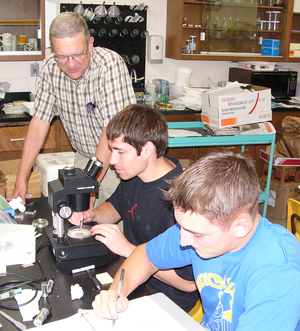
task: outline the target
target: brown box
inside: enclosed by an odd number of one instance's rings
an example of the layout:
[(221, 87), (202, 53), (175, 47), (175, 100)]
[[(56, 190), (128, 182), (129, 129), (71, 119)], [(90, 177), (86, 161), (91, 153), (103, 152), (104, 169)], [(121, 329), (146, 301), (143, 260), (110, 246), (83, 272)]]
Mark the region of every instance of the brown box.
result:
[(183, 169), (185, 169), (195, 162), (194, 160), (190, 159), (179, 159), (180, 163), (181, 164)]
[[(278, 183), (282, 185), (298, 182), (300, 181), (300, 167), (290, 166), (272, 166), (272, 171), (271, 180)], [(263, 175), (266, 179), (268, 172), (269, 163), (265, 162), (264, 161), (263, 168)]]
[[(298, 188), (299, 183), (291, 183), (283, 185), (277, 182), (272, 181), (271, 179), (270, 186), (269, 200), (268, 202), (267, 213), (276, 217), (279, 219), (287, 219), (287, 199), (292, 198), (298, 200), (300, 199), (300, 196)], [(266, 178), (261, 176), (260, 182), (262, 191), (264, 191), (266, 186)]]
[[(17, 174), (21, 160), (19, 159), (15, 159), (17, 160), (1, 161), (0, 162), (0, 171), (4, 174), (5, 178), (5, 193), (3, 196), (7, 198), (7, 197), (11, 197), (13, 192), (15, 183), (17, 176)], [(28, 190), (27, 192), (32, 195), (32, 197), (36, 198), (41, 196), (40, 181), (40, 176), (38, 171), (35, 171), (30, 173), (28, 180)], [(1, 188), (1, 183), (0, 186)]]
[(0, 172), (0, 195), (4, 197), (5, 199), (6, 185), (6, 181), (4, 173), (1, 170)]

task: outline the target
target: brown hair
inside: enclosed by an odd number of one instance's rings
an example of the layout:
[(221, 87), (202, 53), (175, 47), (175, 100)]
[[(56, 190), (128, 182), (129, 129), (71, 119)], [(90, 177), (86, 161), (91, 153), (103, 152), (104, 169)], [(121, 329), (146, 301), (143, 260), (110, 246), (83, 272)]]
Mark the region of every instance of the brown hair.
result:
[(243, 154), (238, 154), (228, 151), (209, 153), (202, 157), (171, 182), (171, 187), (164, 195), (172, 202), (174, 206), (185, 212), (190, 211), (200, 214), (212, 222), (225, 228), (229, 228), (238, 215), (243, 212), (248, 213), (253, 219), (257, 212), (260, 193), (260, 189), (259, 180), (255, 170), (253, 159)]
[(76, 35), (81, 32), (84, 34), (85, 40), (88, 43), (90, 36), (89, 30), (86, 22), (82, 16), (76, 13), (72, 12), (63, 12), (56, 17), (52, 22), (50, 26), (49, 36), (51, 41), (51, 36), (57, 38), (61, 38), (72, 37)]
[(168, 129), (166, 121), (162, 114), (146, 105), (134, 104), (128, 106), (112, 118), (107, 127), (107, 138), (111, 141), (123, 135), (123, 141), (133, 146), (137, 151), (137, 155), (140, 155), (142, 148), (145, 144), (148, 141), (152, 142), (156, 148), (157, 157), (162, 156), (167, 146), (168, 140)]

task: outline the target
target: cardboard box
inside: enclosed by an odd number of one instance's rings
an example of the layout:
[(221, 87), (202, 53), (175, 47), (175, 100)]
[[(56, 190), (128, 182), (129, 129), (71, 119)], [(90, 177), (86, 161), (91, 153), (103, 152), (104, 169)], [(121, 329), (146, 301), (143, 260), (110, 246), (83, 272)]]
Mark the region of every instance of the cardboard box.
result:
[(263, 38), (262, 47), (273, 48), (277, 48), (278, 50), (279, 46), (279, 40), (273, 39), (264, 39)]
[(183, 169), (185, 169), (195, 162), (194, 160), (190, 159), (179, 159), (180, 163), (181, 164)]
[(296, 13), (300, 13), (300, 0), (294, 0), (294, 5), (293, 12)]
[[(40, 197), (41, 197), (40, 180), (39, 172), (37, 171), (32, 171), (34, 172), (30, 172), (28, 179), (28, 186), (27, 193), (32, 195), (33, 198)], [(15, 173), (13, 174), (7, 174), (6, 177), (7, 182), (6, 183), (6, 197), (11, 197), (13, 193), (15, 184), (17, 178), (17, 174)]]
[(261, 47), (261, 55), (264, 56), (279, 56), (279, 48), (267, 47)]
[(7, 195), (5, 195), (6, 193), (6, 181), (4, 173), (1, 170), (0, 173), (0, 195), (4, 197)]
[[(20, 159), (16, 159), (14, 160), (4, 161), (0, 161), (0, 171), (4, 174), (5, 178), (5, 195), (2, 195), (7, 198), (12, 196), (16, 179), (17, 178), (17, 174), (21, 160)], [(40, 182), (39, 173), (37, 172), (31, 172), (28, 179), (28, 188), (27, 192), (33, 195), (31, 196), (35, 198), (41, 196), (41, 192), (39, 182)]]
[(34, 166), (34, 170), (40, 172), (40, 185), (41, 191), (44, 196), (48, 196), (48, 182), (54, 180), (58, 178), (58, 170), (63, 168), (67, 166), (74, 166), (75, 154), (74, 152), (63, 152), (61, 153), (53, 153), (39, 154), (37, 158)]
[(275, 67), (275, 63), (265, 62), (249, 62), (239, 61), (239, 66), (240, 68), (252, 70), (257, 71), (273, 71)]
[[(277, 182), (271, 180), (270, 185), (270, 190), (267, 211), (267, 213), (276, 217), (280, 219), (287, 219), (287, 201), (290, 197), (299, 201), (300, 197), (298, 187), (299, 183), (291, 183), (286, 185), (282, 185)], [(266, 178), (261, 177), (260, 182), (262, 191), (266, 186)]]
[(271, 98), (271, 89), (257, 86), (253, 86), (256, 92), (248, 92), (225, 95), (219, 95), (209, 94), (205, 92), (201, 92), (202, 100), (202, 121), (207, 124), (208, 124), (213, 128), (220, 128), (246, 124), (269, 121), (272, 121)]
[(300, 51), (300, 43), (290, 43), (290, 50), (295, 51)]
[[(274, 157), (273, 160), (272, 164), (276, 166), (295, 166), (300, 167), (300, 158), (288, 158)], [(270, 161), (270, 157), (269, 153), (263, 150), (260, 150), (260, 158), (268, 162)]]
[[(300, 168), (291, 166), (272, 166), (272, 171), (271, 180), (278, 183), (282, 185), (290, 184), (291, 183), (300, 182)], [(263, 175), (266, 179), (268, 172), (269, 163), (264, 162), (263, 167)]]
[(292, 57), (300, 57), (300, 49), (299, 51), (297, 50), (290, 50), (289, 52), (289, 56)]

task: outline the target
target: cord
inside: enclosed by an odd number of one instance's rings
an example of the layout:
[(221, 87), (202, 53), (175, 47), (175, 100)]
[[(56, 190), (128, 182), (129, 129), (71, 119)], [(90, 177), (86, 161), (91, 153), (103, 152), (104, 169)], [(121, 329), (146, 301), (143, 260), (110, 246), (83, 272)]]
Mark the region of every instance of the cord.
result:
[(42, 248), (50, 243), (50, 241), (48, 240), (40, 244), (36, 251), (36, 262), (40, 269), (42, 274), (42, 278), (38, 279), (35, 279), (31, 277), (22, 274), (16, 273), (0, 273), (0, 277), (12, 276), (16, 276), (22, 279), (8, 281), (1, 284), (0, 285), (0, 292), (5, 291), (7, 291), (21, 287), (26, 285), (32, 287), (35, 291), (33, 297), (26, 302), (19, 305), (4, 305), (0, 300), (0, 308), (14, 310), (20, 309), (18, 308), (24, 306), (31, 302), (36, 298), (38, 293), (38, 289), (35, 284), (40, 284), (47, 279), (46, 276), (45, 271), (41, 263), (38, 259), (38, 254)]

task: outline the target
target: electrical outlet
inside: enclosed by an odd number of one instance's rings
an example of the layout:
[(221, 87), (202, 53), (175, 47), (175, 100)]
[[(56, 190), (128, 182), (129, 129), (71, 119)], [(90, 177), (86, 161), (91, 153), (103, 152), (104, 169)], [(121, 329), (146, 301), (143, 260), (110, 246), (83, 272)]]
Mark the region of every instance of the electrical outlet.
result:
[(31, 63), (31, 77), (35, 77), (39, 76), (39, 64), (37, 63)]

